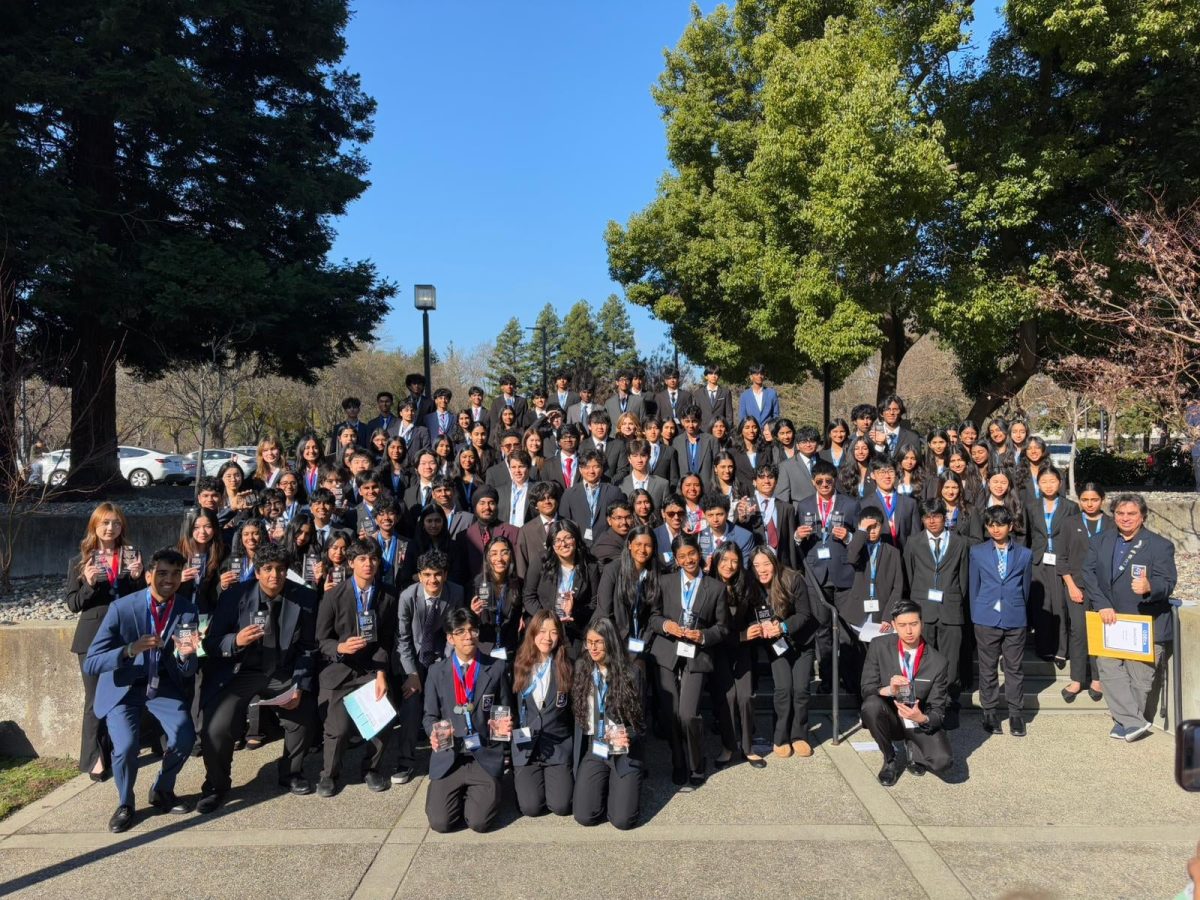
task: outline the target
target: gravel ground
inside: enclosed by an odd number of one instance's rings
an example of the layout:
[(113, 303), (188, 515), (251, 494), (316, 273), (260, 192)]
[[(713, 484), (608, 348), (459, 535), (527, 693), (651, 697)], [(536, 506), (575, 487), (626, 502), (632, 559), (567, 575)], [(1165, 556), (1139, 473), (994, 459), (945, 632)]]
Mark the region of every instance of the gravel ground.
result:
[(0, 625), (9, 625), (29, 621), (56, 621), (71, 620), (77, 617), (66, 607), (64, 578), (58, 576), (13, 579), (13, 593), (0, 596)]
[(127, 516), (172, 514), (192, 504), (194, 494), (191, 486), (156, 485), (141, 491), (131, 491), (110, 497), (95, 497), (82, 500), (62, 501), (50, 500), (36, 505), (33, 511), (37, 515), (89, 515), (98, 503), (105, 499), (109, 499), (120, 507)]

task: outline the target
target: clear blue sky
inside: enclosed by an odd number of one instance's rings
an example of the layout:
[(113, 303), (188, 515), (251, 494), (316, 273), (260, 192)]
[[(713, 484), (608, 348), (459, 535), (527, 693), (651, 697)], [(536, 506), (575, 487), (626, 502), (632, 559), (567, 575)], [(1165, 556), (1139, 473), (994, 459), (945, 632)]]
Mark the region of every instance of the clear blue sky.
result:
[[(532, 0), (511, 4), (356, 0), (344, 66), (361, 74), (365, 90), (378, 100), (375, 139), (366, 147), (372, 185), (339, 222), (334, 258), (371, 259), (401, 290), (378, 336), (384, 346), (415, 347), (421, 343), (420, 317), (412, 306), (412, 284), (430, 282), (438, 287), (438, 310), (431, 316), (432, 344), (442, 349), (451, 339), (463, 348), (491, 340), (514, 313), (527, 325), (547, 301), (562, 314), (580, 298), (598, 305), (619, 287), (608, 278), (603, 229), (610, 218), (622, 222), (653, 200), (657, 180), (666, 167), (664, 127), (649, 90), (663, 69), (663, 49), (676, 44), (690, 17), (688, 0), (616, 0), (588, 5), (574, 0)], [(640, 307), (629, 308), (642, 353), (665, 341), (665, 329)], [(983, 5), (975, 34), (989, 34), (997, 20), (991, 4)], [(700, 7), (709, 12), (717, 2), (705, 0)]]

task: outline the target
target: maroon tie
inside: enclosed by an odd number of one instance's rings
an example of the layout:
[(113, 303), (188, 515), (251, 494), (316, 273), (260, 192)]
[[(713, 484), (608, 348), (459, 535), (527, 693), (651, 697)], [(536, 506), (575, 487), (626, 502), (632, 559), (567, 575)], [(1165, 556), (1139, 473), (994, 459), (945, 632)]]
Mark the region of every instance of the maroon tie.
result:
[(573, 460), (567, 457), (564, 461), (565, 470), (564, 470), (566, 486), (568, 487), (572, 486), (573, 477), (572, 476)]

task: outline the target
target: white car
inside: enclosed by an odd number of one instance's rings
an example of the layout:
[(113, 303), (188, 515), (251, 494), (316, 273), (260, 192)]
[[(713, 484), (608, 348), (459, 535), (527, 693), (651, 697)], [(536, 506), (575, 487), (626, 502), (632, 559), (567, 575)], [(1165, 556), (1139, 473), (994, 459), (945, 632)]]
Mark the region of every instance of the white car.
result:
[[(256, 460), (253, 453), (246, 455), (237, 449), (221, 448), (204, 450), (203, 476), (216, 476), (221, 467), (227, 462), (232, 461), (238, 463), (245, 477), (249, 478), (256, 469)], [(194, 467), (199, 450), (186, 455), (185, 459), (189, 460)]]
[[(118, 462), (122, 476), (135, 488), (146, 488), (156, 483), (187, 484), (193, 481), (196, 476), (196, 463), (176, 454), (166, 454), (144, 448), (121, 446), (118, 450)], [(34, 468), (40, 467), (42, 481), (52, 486), (61, 486), (66, 482), (70, 466), (70, 449), (64, 449), (46, 454), (34, 461)]]

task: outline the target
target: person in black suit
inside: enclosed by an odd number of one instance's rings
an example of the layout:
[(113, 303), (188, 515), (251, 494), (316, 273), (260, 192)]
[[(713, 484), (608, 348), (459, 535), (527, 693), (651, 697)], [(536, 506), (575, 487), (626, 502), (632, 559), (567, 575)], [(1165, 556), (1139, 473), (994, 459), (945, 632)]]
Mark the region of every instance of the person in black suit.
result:
[(517, 712), (512, 751), (515, 788), (519, 809), (524, 816), (537, 817), (550, 811), (559, 816), (570, 815), (574, 788), (572, 757), (573, 741), (573, 719), (570, 703), (573, 669), (563, 641), (563, 628), (552, 611), (540, 610), (531, 619), (515, 659), (513, 691)]
[(1112, 531), (1116, 526), (1112, 517), (1103, 513), (1102, 506), (1105, 495), (1103, 488), (1089, 481), (1081, 486), (1077, 494), (1081, 512), (1065, 523), (1061, 549), (1056, 546), (1056, 569), (1063, 581), (1067, 596), (1068, 649), (1071, 681), (1060, 691), (1066, 702), (1071, 703), (1083, 689), (1083, 685), (1090, 675), (1091, 681), (1087, 688), (1090, 698), (1098, 702), (1103, 696), (1096, 656), (1088, 656), (1085, 611), (1089, 606), (1085, 592), (1083, 569), (1092, 543), (1103, 533)]
[(940, 775), (948, 771), (954, 761), (949, 740), (942, 726), (949, 700), (947, 690), (949, 664), (944, 656), (923, 639), (920, 605), (908, 600), (903, 600), (896, 604), (892, 614), (893, 633), (881, 636), (872, 641), (864, 663), (861, 685), (861, 718), (884, 755), (884, 764), (878, 776), (880, 783), (890, 788), (898, 780), (901, 766), (895, 744), (903, 741), (910, 773), (920, 776), (928, 770)]
[(757, 467), (753, 505), (740, 503), (737, 512), (738, 523), (755, 532), (757, 543), (764, 543), (772, 549), (783, 564), (790, 568), (794, 567), (795, 547), (793, 537), (796, 530), (795, 510), (791, 505), (777, 498), (774, 493), (778, 482), (778, 468), (772, 463), (763, 463)]
[(369, 435), (380, 429), (389, 436), (394, 434), (397, 422), (397, 418), (392, 409), (394, 402), (394, 395), (388, 391), (380, 391), (377, 395), (376, 399), (379, 415), (368, 422), (366, 426)]
[[(705, 782), (706, 776), (702, 745), (704, 725), (698, 708), (707, 678), (714, 670), (711, 653), (718, 652), (728, 636), (728, 608), (724, 598), (724, 586), (719, 580), (702, 577), (702, 555), (695, 535), (680, 533), (671, 546), (680, 573), (662, 577), (660, 603), (651, 612), (650, 625), (656, 636), (649, 648), (658, 664), (659, 710), (666, 717), (672, 758), (672, 780), (675, 785), (693, 790)], [(726, 747), (726, 759), (733, 749)]]
[(68, 567), (66, 601), (68, 608), (79, 616), (70, 650), (78, 656), (84, 689), (83, 723), (78, 771), (88, 773), (93, 781), (101, 781), (110, 766), (111, 746), (104, 724), (94, 713), (93, 704), (99, 677), (84, 674), (83, 666), (89, 648), (111, 603), (117, 598), (131, 594), (144, 586), (143, 561), (126, 539), (126, 522), (123, 512), (114, 504), (105, 502), (98, 505), (90, 516), (84, 538), (80, 546), (80, 555), (72, 559)]
[(897, 477), (895, 465), (888, 459), (881, 458), (872, 461), (870, 468), (875, 487), (875, 495), (871, 502), (877, 505), (885, 514), (885, 526), (882, 539), (898, 550), (902, 550), (907, 539), (920, 531), (921, 527), (918, 501), (911, 496), (901, 494), (895, 490)]
[(271, 699), (294, 689), (294, 698), (275, 708), (284, 730), (284, 752), (279, 762), (278, 781), (293, 794), (306, 795), (313, 791), (303, 772), (303, 761), (317, 730), (315, 686), (317, 653), (316, 632), (317, 593), (286, 578), (291, 557), (283, 547), (268, 543), (255, 552), (255, 581), (240, 583), (222, 593), (204, 642), (207, 659), (202, 695), (203, 723), (200, 737), (207, 777), (197, 811), (205, 814), (219, 808), (231, 786), (231, 770), (234, 748), (253, 698)]
[(694, 404), (684, 410), (681, 423), (684, 430), (673, 439), (672, 446), (676, 459), (679, 479), (688, 474), (698, 474), (706, 485), (712, 482), (712, 467), (718, 449), (716, 440), (710, 435), (701, 431), (701, 421), (700, 408)]
[[(325, 720), (323, 766), (317, 792), (320, 797), (332, 797), (336, 792), (342, 757), (354, 726), (342, 698), (365, 684), (374, 683), (376, 700), (386, 696), (388, 689), (387, 675), (391, 651), (396, 642), (397, 600), (395, 591), (375, 584), (381, 561), (379, 545), (375, 541), (359, 539), (353, 543), (347, 555), (353, 576), (323, 595), (317, 615), (317, 637), (326, 664), (319, 676), (319, 704)], [(386, 728), (371, 740), (373, 753), (364, 763), (365, 782), (371, 791), (387, 790), (391, 780), (379, 771), (390, 730)]]
[(479, 386), (472, 386), (468, 391), (469, 404), (466, 411), (471, 415), (472, 424), (482, 424), (490, 431), (492, 420), (489, 410), (484, 405), (484, 391)]
[(401, 403), (409, 402), (413, 405), (416, 423), (422, 423), (428, 415), (434, 411), (434, 406), (426, 392), (427, 388), (426, 379), (422, 373), (411, 373), (406, 376), (405, 385), (409, 395)]
[(599, 572), (603, 572), (624, 550), (627, 537), (634, 523), (632, 505), (623, 496), (609, 503), (605, 510), (606, 529), (596, 540), (590, 549)]
[(662, 419), (671, 418), (677, 422), (681, 421), (683, 411), (693, 404), (692, 393), (679, 387), (680, 376), (678, 370), (670, 369), (664, 375), (665, 388), (654, 396), (657, 409), (657, 415)]
[(871, 437), (875, 444), (876, 451), (894, 459), (900, 448), (909, 445), (921, 450), (925, 445), (918, 434), (902, 424), (903, 417), (906, 413), (906, 408), (902, 399), (896, 395), (889, 395), (883, 399), (878, 410), (881, 422), (874, 424), (871, 431)]
[(580, 456), (594, 450), (600, 454), (603, 462), (603, 474), (607, 481), (614, 484), (619, 484), (629, 472), (626, 442), (621, 438), (611, 433), (612, 428), (611, 419), (605, 410), (594, 410), (589, 417), (588, 427), (590, 434), (580, 445)]
[(572, 690), (572, 706), (575, 720), (574, 737), (575, 788), (573, 806), (576, 823), (590, 827), (606, 820), (619, 830), (627, 830), (637, 826), (640, 815), (640, 789), (645, 776), (643, 690), (638, 669), (630, 665), (610, 620), (597, 617), (587, 626), (586, 651), (576, 662)]
[(374, 512), (374, 522), (376, 529), (374, 537), (381, 549), (381, 565), (376, 581), (397, 593), (405, 589), (412, 583), (416, 568), (417, 553), (414, 542), (396, 533), (396, 527), (401, 518), (398, 502), (391, 494), (384, 492), (379, 495)]
[(839, 674), (844, 686), (852, 692), (859, 683), (866, 646), (859, 640), (858, 632), (868, 619), (886, 630), (890, 627), (891, 611), (903, 595), (903, 564), (900, 552), (882, 540), (885, 516), (879, 508), (872, 506), (860, 507), (858, 515), (858, 527), (847, 549), (847, 559), (856, 571), (851, 589), (835, 591), (835, 603), (841, 619), (839, 657)]
[[(423, 726), (431, 741), (426, 813), (431, 830), (445, 834), (465, 826), (478, 833), (490, 830), (499, 811), (505, 750), (510, 747), (512, 736), (512, 698), (502, 662), (478, 654), (479, 619), (467, 608), (450, 609), (444, 617), (444, 631), (453, 653), (431, 666), (425, 691)], [(496, 706), (507, 709), (505, 717), (492, 716)]]
[(662, 422), (655, 416), (642, 421), (643, 438), (649, 447), (649, 460), (648, 469), (652, 475), (663, 478), (667, 482), (670, 489), (674, 490), (679, 481), (678, 461), (672, 447), (662, 440)]
[(528, 424), (528, 403), (524, 397), (516, 393), (516, 381), (514, 376), (506, 374), (500, 378), (498, 385), (500, 389), (500, 393), (492, 402), (489, 409), (489, 416), (493, 425), (501, 421), (500, 414), (501, 409), (507, 406), (512, 409), (514, 416), (514, 427), (523, 428)]
[(554, 455), (546, 459), (541, 466), (540, 477), (542, 481), (552, 481), (558, 483), (564, 491), (579, 481), (579, 447), (584, 435), (584, 430), (580, 425), (571, 423), (563, 426), (558, 431), (556, 439), (558, 450)]
[(393, 435), (404, 439), (407, 449), (407, 459), (416, 460), (422, 452), (432, 450), (433, 444), (428, 430), (417, 417), (417, 406), (411, 399), (407, 399), (399, 406), (399, 419), (392, 424)]
[(704, 368), (704, 385), (693, 393), (693, 400), (700, 414), (699, 418), (702, 427), (706, 432), (714, 419), (722, 418), (727, 422), (732, 421), (734, 416), (734, 406), (731, 391), (727, 388), (720, 385), (720, 368), (711, 364)]
[(598, 537), (609, 528), (604, 513), (611, 502), (624, 499), (622, 492), (613, 484), (601, 481), (604, 469), (604, 461), (599, 450), (589, 450), (582, 453), (580, 459), (580, 481), (564, 492), (559, 508), (559, 515), (574, 522), (580, 529), (584, 543), (590, 548)]
[(554, 390), (551, 394), (551, 398), (565, 414), (571, 407), (580, 402), (580, 395), (570, 388), (571, 378), (570, 373), (560, 372), (555, 375), (554, 384)]
[(339, 445), (339, 437), (344, 429), (349, 428), (353, 429), (355, 437), (355, 445), (365, 447), (369, 444), (371, 429), (366, 422), (360, 421), (359, 416), (361, 405), (359, 398), (350, 396), (343, 399), (341, 406), (346, 418), (332, 427), (326, 446), (326, 455), (333, 455)]
[(945, 504), (940, 498), (922, 502), (922, 520), (925, 530), (906, 543), (903, 557), (910, 598), (921, 607), (924, 638), (948, 661), (948, 689), (952, 703), (957, 700), (962, 682), (959, 665), (964, 638), (963, 627), (967, 620), (965, 612), (969, 580), (970, 541), (949, 532), (945, 526)]
[(477, 576), (468, 594), (472, 611), (480, 618), (480, 634), (477, 640), (479, 652), (506, 663), (507, 676), (511, 682), (514, 656), (520, 643), (519, 634), (523, 618), (522, 597), (522, 581), (516, 576), (515, 547), (505, 536), (495, 535), (485, 548), (483, 571)]
[(1157, 664), (1165, 644), (1172, 640), (1173, 625), (1169, 602), (1177, 581), (1173, 543), (1144, 527), (1147, 510), (1144, 498), (1137, 493), (1120, 493), (1114, 499), (1111, 506), (1115, 529), (1092, 540), (1083, 573), (1088, 603), (1099, 613), (1104, 624), (1113, 624), (1118, 613), (1153, 616), (1154, 663), (1104, 657), (1098, 659), (1101, 679), (1110, 713), (1115, 723), (1109, 736), (1131, 742), (1144, 738), (1153, 727), (1146, 717), (1148, 700)]
[[(1079, 508), (1074, 502), (1061, 496), (1062, 476), (1048, 461), (1041, 466), (1037, 480), (1039, 489), (1027, 510), (1027, 534), (1033, 558), (1033, 579), (1031, 589), (1031, 615), (1037, 652), (1044, 660), (1052, 659), (1059, 670), (1065, 668), (1069, 654), (1067, 595), (1065, 585), (1057, 570), (1057, 554), (1063, 547), (1068, 521), (1078, 514)], [(1086, 630), (1082, 642), (1086, 646)]]
[(554, 612), (564, 627), (564, 641), (572, 658), (577, 657), (582, 644), (584, 624), (591, 618), (595, 605), (595, 595), (598, 579), (594, 566), (589, 560), (579, 528), (572, 520), (560, 517), (546, 528), (546, 546), (540, 568), (528, 570), (523, 589), (523, 604), (526, 617), (532, 617), (539, 609)]

